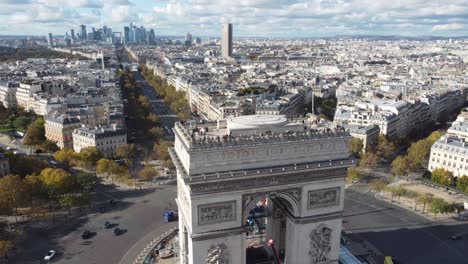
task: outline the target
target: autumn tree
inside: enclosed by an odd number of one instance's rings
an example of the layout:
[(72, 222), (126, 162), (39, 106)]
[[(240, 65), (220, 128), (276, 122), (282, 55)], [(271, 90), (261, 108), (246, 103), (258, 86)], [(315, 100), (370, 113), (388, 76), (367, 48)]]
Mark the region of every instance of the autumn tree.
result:
[(422, 167), (426, 158), (427, 158), (430, 152), (431, 145), (428, 140), (424, 139), (422, 139), (412, 144), (410, 148), (408, 150), (408, 156), (407, 154), (408, 159), (409, 167), (411, 171), (415, 171)]
[(422, 193), (424, 194), (419, 194), (417, 200), (421, 203), (423, 203), (423, 207), (422, 211), (423, 215), (425, 213), (426, 205), (432, 201), (433, 197), (433, 195), (429, 193)]
[(58, 151), (54, 153), (54, 159), (58, 161), (59, 162), (69, 164), (69, 165), (73, 163), (78, 157), (77, 153), (72, 150), (72, 149), (65, 148), (63, 149)]
[(363, 140), (359, 138), (354, 137), (350, 140), (349, 145), (349, 150), (352, 155), (356, 156), (360, 156), (363, 150), (364, 146), (363, 144)]
[(127, 176), (128, 171), (125, 167), (120, 165), (116, 162), (113, 160), (102, 158), (104, 159), (100, 159), (97, 163), (97, 172), (105, 174), (105, 176), (111, 180), (111, 182), (114, 182), (115, 178), (119, 176)]
[(137, 152), (134, 144), (121, 144), (123, 145), (119, 145), (116, 149), (116, 155), (118, 158), (125, 159), (130, 159), (134, 158)]
[(359, 162), (359, 165), (365, 168), (376, 168), (379, 162), (379, 157), (376, 153), (368, 151), (363, 155), (362, 156)]
[(28, 128), (26, 135), (24, 139), (24, 144), (31, 146), (40, 145), (43, 143), (46, 138), (45, 137), (44, 119), (42, 117), (38, 117)]
[(164, 136), (164, 130), (160, 127), (152, 127), (152, 128), (148, 130), (148, 132), (151, 136), (153, 139), (158, 140), (163, 138)]
[(351, 182), (354, 182), (360, 179), (362, 176), (358, 170), (354, 167), (349, 167), (351, 168), (348, 168), (347, 176), (347, 180)]
[(81, 165), (87, 168), (91, 168), (91, 167), (96, 165), (97, 161), (101, 159), (103, 156), (101, 152), (95, 147), (84, 147), (86, 148), (82, 148), (78, 154), (78, 157), (81, 163)]
[(74, 177), (69, 174), (69, 173), (62, 169), (46, 168), (41, 173), (39, 177), (46, 187), (58, 193), (66, 193), (72, 191), (75, 186), (76, 182)]
[(407, 192), (407, 191), (403, 186), (399, 185), (395, 186), (392, 190), (393, 192), (393, 196), (394, 195), (398, 197), (398, 204), (400, 201), (400, 197), (405, 195)]
[(8, 175), (0, 178), (0, 209), (5, 213), (9, 213), (13, 212), (17, 221), (16, 217), (18, 213), (18, 208), (23, 205), (30, 201), (29, 196), (30, 192), (27, 184), (23, 181), (21, 177), (17, 175)]
[(169, 154), (169, 148), (173, 146), (173, 143), (169, 141), (161, 141), (157, 143), (156, 143), (153, 148), (153, 154), (155, 158), (160, 160), (163, 161), (164, 166), (168, 168), (173, 168), (174, 166), (172, 162), (172, 160)]
[(26, 175), (33, 174), (39, 174), (42, 170), (43, 168), (47, 167), (47, 165), (44, 161), (32, 156), (22, 156), (10, 154), (7, 154), (9, 158), (10, 168), (12, 174), (21, 175), (19, 176), (25, 177)]
[(375, 179), (370, 182), (370, 186), (374, 191), (378, 192), (382, 192), (388, 184), (388, 183), (380, 179)]
[(9, 250), (14, 248), (14, 245), (12, 241), (8, 239), (3, 239), (1, 240), (0, 241), (0, 258), (7, 258)]
[(156, 176), (157, 172), (152, 166), (148, 166), (148, 165), (144, 167), (145, 168), (141, 170), (139, 174), (140, 179), (147, 181), (151, 180)]
[(438, 168), (434, 170), (433, 170), (431, 174), (431, 180), (436, 183), (447, 186), (451, 186), (452, 185), (454, 180), (453, 173), (449, 171), (442, 168)]
[(378, 142), (376, 150), (378, 154), (387, 159), (389, 159), (394, 155), (395, 151), (395, 146), (386, 135), (380, 134), (378, 138)]
[(437, 130), (437, 131), (432, 132), (426, 139), (431, 146), (442, 136), (446, 133), (445, 132), (441, 130)]
[(28, 175), (24, 178), (24, 182), (28, 185), (28, 188), (30, 192), (31, 204), (31, 206), (34, 206), (34, 200), (37, 199), (42, 199), (46, 200), (47, 198), (47, 192), (39, 176), (32, 174), (34, 175)]
[(408, 160), (406, 156), (398, 156), (398, 157), (394, 159), (391, 165), (391, 170), (394, 175), (399, 176), (403, 176), (407, 174), (408, 170)]

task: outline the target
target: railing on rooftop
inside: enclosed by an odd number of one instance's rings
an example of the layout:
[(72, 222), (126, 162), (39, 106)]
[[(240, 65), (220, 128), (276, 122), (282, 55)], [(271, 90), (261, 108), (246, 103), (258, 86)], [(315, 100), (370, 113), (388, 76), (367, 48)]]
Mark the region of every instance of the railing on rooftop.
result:
[(263, 144), (287, 142), (296, 141), (316, 139), (325, 139), (350, 137), (349, 133), (343, 130), (327, 131), (329, 130), (313, 130), (309, 129), (303, 132), (299, 131), (292, 131), (279, 133), (269, 132), (262, 133), (251, 135), (244, 135), (234, 136), (227, 134), (221, 136), (217, 135), (210, 135), (209, 133), (201, 134), (197, 134), (189, 129), (190, 128), (179, 123), (175, 124), (180, 130), (187, 141), (190, 142), (192, 148), (197, 149), (220, 147), (226, 147), (244, 145), (250, 145)]

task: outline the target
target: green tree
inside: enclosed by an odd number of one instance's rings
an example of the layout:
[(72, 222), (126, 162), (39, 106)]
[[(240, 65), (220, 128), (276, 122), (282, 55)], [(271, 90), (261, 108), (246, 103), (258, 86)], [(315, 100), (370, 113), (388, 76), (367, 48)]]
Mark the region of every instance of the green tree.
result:
[(349, 145), (349, 149), (351, 154), (355, 156), (360, 156), (362, 152), (364, 147), (363, 142), (363, 140), (359, 138), (354, 137), (350, 140)]
[(370, 186), (374, 191), (378, 192), (382, 192), (388, 184), (388, 183), (380, 179), (375, 179), (370, 182)]
[(91, 167), (96, 165), (96, 164), (103, 156), (101, 152), (95, 147), (86, 147), (81, 149), (78, 155), (80, 161), (83, 166), (87, 168), (91, 168)]
[(69, 174), (69, 173), (62, 169), (46, 168), (41, 172), (40, 176), (39, 176), (44, 185), (53, 190), (53, 192), (62, 193), (66, 193), (72, 191), (76, 185), (75, 178)]
[(353, 182), (357, 181), (357, 180), (361, 179), (362, 176), (358, 170), (354, 167), (350, 167), (349, 169), (348, 167), (347, 179), (348, 181)]
[(447, 209), (448, 203), (444, 200), (441, 198), (433, 198), (430, 205), (430, 212), (434, 214), (434, 218), (435, 218), (437, 214), (445, 212)]
[(20, 176), (16, 175), (8, 175), (0, 178), (0, 209), (5, 213), (9, 213), (13, 212), (17, 221), (16, 217), (18, 214), (18, 208), (23, 205), (30, 201), (29, 194), (30, 196), (29, 186), (24, 182)]
[(74, 177), (76, 177), (76, 181), (81, 191), (88, 191), (93, 188), (96, 184), (96, 178), (93, 174), (80, 172)]
[(90, 195), (86, 194), (67, 193), (67, 194), (60, 195), (58, 200), (61, 206), (67, 209), (68, 215), (70, 215), (72, 207), (85, 205), (89, 203), (89, 196)]
[(23, 115), (21, 116), (19, 116), (13, 120), (12, 124), (15, 128), (19, 130), (26, 131), (27, 128), (31, 121), (31, 118), (27, 116)]
[(433, 170), (431, 174), (431, 180), (436, 183), (447, 186), (451, 186), (453, 183), (454, 179), (453, 174), (449, 171), (442, 168), (438, 168), (434, 170)]
[(401, 196), (404, 196), (407, 192), (407, 190), (403, 187), (400, 185), (395, 186), (392, 190), (393, 192), (393, 196), (394, 195), (398, 197), (398, 204), (400, 201)]
[(464, 175), (465, 176), (459, 177), (456, 180), (456, 187), (459, 191), (467, 193), (468, 191), (468, 176)]
[(148, 166), (148, 165), (144, 167), (145, 168), (141, 170), (139, 174), (140, 179), (147, 181), (151, 180), (155, 177), (157, 173), (155, 169), (151, 166)]
[(433, 195), (429, 193), (422, 193), (424, 194), (419, 194), (417, 200), (422, 203), (423, 203), (423, 209), (422, 211), (423, 215), (425, 213), (426, 205), (432, 201), (433, 197)]
[(46, 140), (45, 135), (44, 120), (42, 117), (38, 117), (28, 128), (26, 135), (24, 139), (24, 144), (31, 146), (40, 145)]
[(61, 149), (56, 145), (56, 143), (50, 140), (47, 139), (42, 143), (41, 148), (44, 150), (50, 152), (55, 152)]
[(392, 173), (397, 176), (403, 176), (407, 174), (408, 168), (408, 160), (406, 156), (398, 156), (398, 157), (394, 159), (391, 165), (392, 168), (391, 169)]

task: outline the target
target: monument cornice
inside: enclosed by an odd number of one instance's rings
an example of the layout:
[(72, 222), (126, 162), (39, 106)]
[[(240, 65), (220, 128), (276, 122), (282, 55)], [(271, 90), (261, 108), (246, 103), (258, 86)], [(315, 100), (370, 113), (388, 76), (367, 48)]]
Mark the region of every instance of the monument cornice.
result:
[(243, 177), (219, 178), (221, 179), (192, 182), (188, 179), (184, 179), (185, 184), (189, 186), (191, 195), (200, 195), (224, 192), (235, 191), (242, 189), (256, 189), (264, 187), (282, 186), (283, 185), (329, 179), (344, 178), (347, 168), (352, 164), (344, 164), (342, 165), (334, 165), (327, 167), (323, 167), (289, 171), (285, 171), (251, 175)]

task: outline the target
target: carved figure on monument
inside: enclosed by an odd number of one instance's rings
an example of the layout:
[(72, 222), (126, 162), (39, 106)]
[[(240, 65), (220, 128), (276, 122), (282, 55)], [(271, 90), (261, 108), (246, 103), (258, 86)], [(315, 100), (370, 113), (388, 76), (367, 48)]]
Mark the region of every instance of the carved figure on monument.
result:
[(311, 241), (311, 249), (309, 253), (312, 257), (312, 264), (325, 264), (329, 263), (328, 255), (331, 250), (331, 246), (332, 230), (324, 225), (325, 224), (320, 224), (317, 228), (312, 231), (310, 235)]
[(222, 243), (217, 245), (213, 245), (209, 248), (205, 263), (208, 264), (228, 264), (229, 262), (227, 247)]
[(199, 206), (199, 224), (206, 224), (226, 221), (230, 221), (235, 219), (234, 211), (235, 209), (235, 202), (231, 201), (232, 202), (213, 204)]

